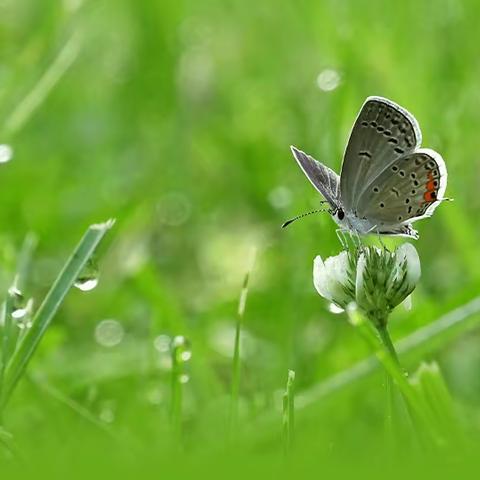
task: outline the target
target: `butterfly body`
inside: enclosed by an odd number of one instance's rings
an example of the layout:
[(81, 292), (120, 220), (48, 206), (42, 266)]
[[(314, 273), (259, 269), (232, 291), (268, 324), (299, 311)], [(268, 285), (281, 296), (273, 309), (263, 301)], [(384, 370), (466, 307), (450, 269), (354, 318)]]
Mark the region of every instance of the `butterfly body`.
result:
[(447, 182), (446, 166), (441, 156), (431, 149), (421, 148), (421, 132), (417, 121), (409, 112), (390, 100), (380, 97), (368, 97), (362, 107), (352, 129), (345, 153), (340, 177), (329, 168), (295, 147), (291, 147), (295, 158), (307, 177), (328, 203), (333, 217), (341, 229), (355, 232), (362, 235), (372, 233), (383, 235), (397, 235), (418, 238), (418, 234), (411, 225), (415, 221), (430, 216), (443, 198)]

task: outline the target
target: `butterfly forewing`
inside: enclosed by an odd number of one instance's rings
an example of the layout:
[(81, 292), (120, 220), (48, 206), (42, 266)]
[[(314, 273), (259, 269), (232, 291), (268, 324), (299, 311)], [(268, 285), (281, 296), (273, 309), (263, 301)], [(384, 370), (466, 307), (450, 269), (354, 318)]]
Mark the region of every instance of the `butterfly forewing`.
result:
[(423, 217), (430, 216), (443, 198), (447, 182), (447, 175), (444, 161), (438, 153), (430, 149), (419, 149), (415, 152), (405, 155), (397, 159), (391, 164), (368, 186), (359, 199), (357, 207), (357, 215), (361, 218), (367, 218), (373, 222), (378, 222), (380, 230), (382, 225), (397, 225), (411, 222)]
[(403, 108), (388, 100), (381, 97), (369, 97), (362, 107), (353, 127), (344, 157), (340, 183), (341, 200), (346, 210), (356, 212), (359, 199), (367, 186), (401, 157), (413, 152), (421, 143), (421, 133), (417, 122), (413, 116)]
[(338, 208), (338, 202), (340, 179), (338, 175), (334, 171), (317, 161), (312, 157), (292, 146), (291, 149), (294, 156), (302, 170), (313, 185), (324, 197), (334, 209)]

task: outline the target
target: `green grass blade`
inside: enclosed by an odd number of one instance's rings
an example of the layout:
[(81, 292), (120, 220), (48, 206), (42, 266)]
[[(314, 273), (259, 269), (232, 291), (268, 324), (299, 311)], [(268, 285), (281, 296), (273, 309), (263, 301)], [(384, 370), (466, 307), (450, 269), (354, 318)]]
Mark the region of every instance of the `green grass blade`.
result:
[(81, 43), (81, 35), (76, 31), (67, 41), (57, 56), (32, 89), (16, 107), (7, 119), (4, 127), (5, 135), (12, 135), (18, 132), (43, 102), (54, 87), (76, 59), (80, 51)]
[(241, 340), (241, 332), (245, 311), (249, 288), (249, 281), (254, 264), (257, 250), (253, 249), (251, 256), (249, 267), (245, 275), (239, 301), (237, 315), (237, 320), (235, 330), (234, 350), (233, 354), (232, 369), (231, 399), (229, 425), (229, 434), (230, 438), (235, 437), (238, 424), (238, 416), (240, 388), (241, 362), (240, 356)]
[(108, 230), (112, 227), (114, 222), (111, 220), (104, 223), (90, 226), (49, 291), (34, 317), (32, 326), (23, 338), (5, 370), (0, 409), (4, 407), (11, 395), (18, 381), (21, 377), (59, 307), (85, 265)]
[(3, 326), (1, 330), (1, 347), (0, 370), (0, 395), (4, 388), (5, 371), (9, 360), (14, 348), (15, 343), (14, 338), (14, 322), (12, 317), (13, 303), (13, 299), (9, 290), (5, 301), (2, 314), (3, 320)]
[(284, 452), (287, 456), (293, 444), (294, 430), (294, 390), (295, 372), (289, 369), (288, 374), (286, 389), (283, 396), (283, 414), (282, 418), (283, 428), (283, 434)]

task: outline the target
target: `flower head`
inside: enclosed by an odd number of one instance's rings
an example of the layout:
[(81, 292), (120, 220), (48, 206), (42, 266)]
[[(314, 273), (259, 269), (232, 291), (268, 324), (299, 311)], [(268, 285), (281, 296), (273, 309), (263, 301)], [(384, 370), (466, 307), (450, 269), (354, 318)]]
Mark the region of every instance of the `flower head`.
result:
[(421, 271), (419, 258), (416, 250), (411, 244), (405, 243), (394, 251), (372, 247), (365, 247), (350, 251), (343, 251), (337, 256), (328, 258), (324, 261), (317, 256), (314, 262), (314, 285), (321, 296), (341, 307), (345, 308), (349, 303), (353, 302), (378, 326), (384, 325), (391, 311), (411, 294), (419, 280)]

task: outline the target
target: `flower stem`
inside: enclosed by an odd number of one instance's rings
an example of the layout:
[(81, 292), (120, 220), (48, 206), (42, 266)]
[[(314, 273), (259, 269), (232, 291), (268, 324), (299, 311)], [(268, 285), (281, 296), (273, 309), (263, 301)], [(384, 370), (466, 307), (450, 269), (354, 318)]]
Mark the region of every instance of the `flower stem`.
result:
[(394, 346), (391, 340), (387, 327), (386, 322), (377, 327), (378, 332), (383, 343), (386, 348), (394, 361), (398, 365), (400, 365), (400, 363)]
[[(387, 370), (385, 374), (386, 406), (385, 428), (387, 437), (391, 451), (393, 452), (394, 447), (395, 435), (394, 409), (395, 395), (394, 383), (392, 377)], [(399, 367), (400, 365), (398, 357), (387, 328), (387, 323), (385, 320), (377, 329), (382, 342), (393, 360)]]

